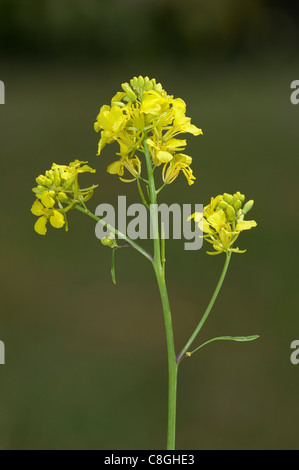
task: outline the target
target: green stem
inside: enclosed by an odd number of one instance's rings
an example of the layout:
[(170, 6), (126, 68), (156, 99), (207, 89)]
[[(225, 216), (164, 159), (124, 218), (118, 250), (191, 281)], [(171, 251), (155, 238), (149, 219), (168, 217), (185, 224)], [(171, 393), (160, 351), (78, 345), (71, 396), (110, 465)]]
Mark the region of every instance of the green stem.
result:
[(176, 360), (173, 332), (172, 320), (168, 296), (164, 272), (164, 267), (161, 258), (159, 226), (158, 216), (157, 197), (153, 172), (153, 168), (149, 150), (145, 138), (144, 143), (145, 156), (147, 168), (149, 185), (149, 192), (151, 207), (150, 211), (152, 224), (152, 231), (154, 239), (154, 259), (153, 264), (161, 299), (163, 311), (166, 334), (168, 359), (168, 421), (167, 444), (167, 450), (175, 450), (176, 414), (177, 377), (178, 366)]
[(166, 183), (162, 184), (162, 185), (156, 192), (157, 196), (159, 194), (162, 189), (166, 186)]
[(112, 232), (120, 238), (124, 240), (131, 246), (150, 261), (153, 263), (153, 259), (152, 255), (151, 255), (139, 245), (135, 242), (110, 225), (110, 224), (105, 221), (101, 219), (95, 215), (85, 207), (86, 208), (84, 208), (79, 205), (75, 204), (75, 208), (81, 212), (89, 216), (106, 227)]
[(145, 206), (149, 209), (149, 205), (146, 200), (144, 196), (144, 195), (140, 182), (140, 178), (138, 177), (136, 178), (138, 190), (142, 201)]
[(183, 358), (184, 358), (186, 353), (197, 336), (206, 321), (213, 306), (216, 300), (224, 280), (226, 275), (230, 260), (231, 256), (231, 252), (227, 252), (226, 257), (225, 263), (220, 277), (212, 297), (199, 323), (188, 341), (180, 353), (177, 358), (178, 365)]

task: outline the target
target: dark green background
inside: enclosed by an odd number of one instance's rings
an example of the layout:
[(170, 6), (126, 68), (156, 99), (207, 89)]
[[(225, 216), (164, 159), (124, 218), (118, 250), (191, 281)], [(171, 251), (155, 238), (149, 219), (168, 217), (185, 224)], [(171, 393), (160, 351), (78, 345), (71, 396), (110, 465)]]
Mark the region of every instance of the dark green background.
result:
[[(187, 114), (204, 132), (204, 136), (188, 137), (187, 154), (192, 155), (196, 184), (189, 188), (183, 176), (161, 194), (160, 202), (207, 203), (212, 195), (239, 190), (256, 201), (250, 216), (257, 221), (258, 227), (240, 236), (239, 247), (248, 249), (246, 255), (234, 255), (224, 287), (201, 337), (201, 341), (217, 336), (261, 334), (255, 343), (214, 343), (180, 366), (178, 394), (177, 447), (183, 449), (298, 449), (299, 393), (299, 367), (290, 363), (290, 342), (299, 338), (298, 285), (298, 118), (299, 108), (290, 103), (290, 83), (299, 77), (298, 54), (298, 8), (295, 3), (256, 1), (107, 1), (38, 1), (0, 0), (0, 78), (6, 84), (6, 104), (0, 107), (1, 196), (1, 299), (0, 338), (6, 344), (6, 365), (0, 367), (0, 448), (9, 449), (161, 449), (165, 446), (167, 397), (167, 361), (162, 311), (153, 273), (148, 262), (130, 249), (117, 252), (117, 287), (110, 282), (110, 251), (96, 240), (93, 221), (78, 213), (70, 213), (70, 232), (49, 228), (46, 238), (33, 232), (34, 217), (30, 212), (34, 178), (55, 163), (67, 163), (76, 158), (89, 161), (98, 173), (81, 178), (86, 182), (98, 182), (100, 186), (89, 206), (93, 211), (100, 202), (117, 202), (117, 195), (127, 195), (130, 203), (138, 199), (136, 184), (126, 185), (106, 172), (106, 166), (113, 160), (116, 147), (106, 147), (101, 157), (96, 157), (98, 137), (93, 130), (93, 123), (101, 105), (107, 104), (123, 82), (140, 73), (158, 79), (168, 92), (187, 101)], [(204, 249), (196, 252), (184, 251), (182, 241), (167, 242), (167, 276), (177, 351), (186, 342), (211, 297), (225, 258), (207, 256)]]

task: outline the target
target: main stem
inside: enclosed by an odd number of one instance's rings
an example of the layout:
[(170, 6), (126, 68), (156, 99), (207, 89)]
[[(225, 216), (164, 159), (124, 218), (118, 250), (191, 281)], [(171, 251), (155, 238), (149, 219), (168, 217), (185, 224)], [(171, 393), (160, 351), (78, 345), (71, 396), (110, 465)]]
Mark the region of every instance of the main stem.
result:
[(145, 138), (144, 145), (145, 154), (148, 176), (150, 201), (151, 205), (150, 208), (152, 227), (152, 233), (154, 240), (154, 256), (153, 265), (160, 293), (163, 311), (166, 334), (168, 359), (168, 421), (167, 444), (167, 450), (175, 450), (176, 414), (177, 377), (178, 366), (176, 360), (171, 312), (169, 302), (165, 278), (165, 272), (161, 258), (159, 224), (158, 217), (157, 196), (153, 173), (152, 163), (147, 143)]

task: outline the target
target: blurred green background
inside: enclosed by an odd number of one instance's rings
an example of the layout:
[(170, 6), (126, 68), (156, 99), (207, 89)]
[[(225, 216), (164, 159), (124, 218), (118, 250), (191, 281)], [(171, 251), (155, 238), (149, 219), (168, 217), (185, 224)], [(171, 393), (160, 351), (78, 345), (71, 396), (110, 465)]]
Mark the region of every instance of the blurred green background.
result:
[[(248, 253), (234, 256), (221, 294), (198, 342), (215, 336), (261, 334), (256, 343), (214, 343), (181, 364), (179, 375), (177, 433), (177, 449), (298, 449), (299, 393), (299, 367), (290, 363), (290, 342), (299, 338), (298, 283), (298, 118), (299, 108), (290, 103), (290, 83), (298, 78), (299, 2), (232, 0), (213, 1), (87, 0), (0, 0), (0, 78), (6, 84), (6, 104), (0, 107), (1, 187), (2, 191), (1, 296), (0, 338), (6, 345), (6, 365), (0, 367), (0, 448), (10, 449), (161, 449), (165, 447), (167, 399), (167, 358), (162, 311), (153, 273), (147, 260), (129, 249), (117, 253), (117, 286), (110, 281), (110, 252), (96, 240), (93, 221), (78, 213), (70, 214), (70, 231), (49, 229), (46, 238), (33, 232), (35, 217), (30, 214), (34, 178), (55, 163), (67, 163), (75, 158), (89, 161), (98, 173), (82, 177), (87, 182), (99, 182), (100, 187), (89, 204), (92, 211), (101, 202), (117, 203), (117, 195), (127, 195), (129, 203), (137, 200), (136, 184), (126, 185), (105, 172), (117, 148), (108, 146), (101, 157), (96, 157), (98, 137), (92, 126), (101, 105), (107, 104), (123, 82), (140, 73), (158, 79), (170, 94), (186, 100), (188, 117), (205, 132), (203, 136), (188, 138), (187, 154), (192, 155), (196, 183), (190, 188), (182, 176), (161, 194), (160, 202), (207, 203), (212, 195), (239, 190), (256, 201), (250, 216), (258, 221), (258, 228), (242, 235), (239, 244)], [(196, 252), (184, 251), (182, 241), (167, 242), (167, 276), (177, 351), (184, 345), (210, 299), (225, 258), (207, 256), (204, 249)]]

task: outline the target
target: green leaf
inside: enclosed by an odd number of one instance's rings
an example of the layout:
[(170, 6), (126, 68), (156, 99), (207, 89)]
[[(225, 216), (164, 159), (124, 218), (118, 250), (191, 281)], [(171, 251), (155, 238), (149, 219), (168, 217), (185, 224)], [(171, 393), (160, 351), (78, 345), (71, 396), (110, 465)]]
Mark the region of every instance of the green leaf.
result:
[(194, 350), (191, 352), (187, 352), (186, 355), (190, 357), (190, 356), (203, 347), (208, 344), (215, 341), (221, 340), (225, 340), (241, 342), (251, 341), (255, 340), (259, 338), (259, 335), (253, 335), (249, 336), (235, 336), (237, 337), (230, 336), (226, 336), (216, 337), (209, 340), (199, 346)]
[(218, 337), (213, 339), (214, 340), (229, 340), (243, 342), (248, 341), (252, 341), (259, 338), (259, 335), (253, 335), (251, 336), (239, 336), (235, 337), (229, 336)]

